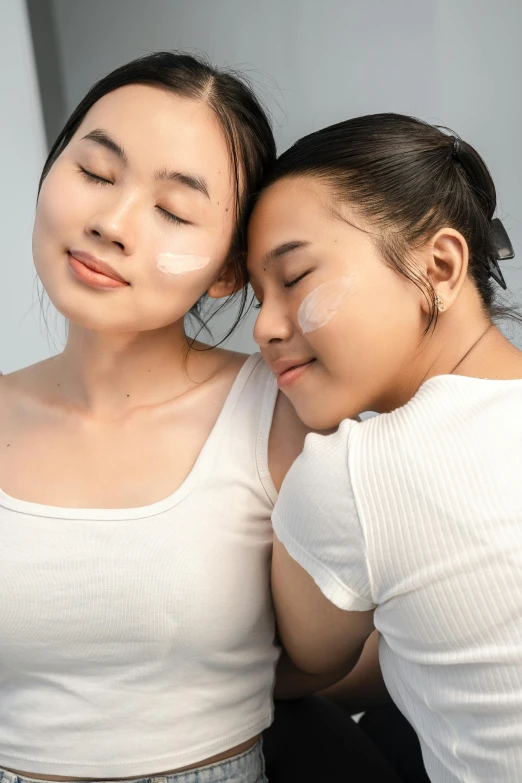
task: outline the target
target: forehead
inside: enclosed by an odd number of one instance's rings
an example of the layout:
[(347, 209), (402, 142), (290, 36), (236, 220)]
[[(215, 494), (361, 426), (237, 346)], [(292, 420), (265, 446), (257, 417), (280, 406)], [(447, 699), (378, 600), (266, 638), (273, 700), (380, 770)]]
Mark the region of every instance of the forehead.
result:
[(203, 102), (182, 97), (162, 89), (146, 85), (128, 85), (105, 95), (89, 110), (75, 136), (76, 140), (81, 139), (92, 130), (101, 128), (109, 133), (124, 149), (131, 167), (145, 169), (177, 168), (183, 170), (189, 168), (205, 176), (206, 180), (221, 191), (232, 189), (232, 176), (230, 154), (223, 130), (213, 110)]
[(325, 237), (327, 227), (329, 235), (341, 228), (331, 209), (332, 195), (327, 185), (312, 177), (293, 177), (280, 180), (272, 185), (263, 192), (256, 205), (250, 221), (248, 233), (248, 248), (249, 266), (259, 264), (267, 253), (283, 243), (297, 241), (307, 243), (317, 243), (321, 237)]
[(329, 204), (332, 198), (331, 193), (326, 184), (317, 179), (310, 176), (300, 176), (281, 179), (268, 187), (261, 195), (256, 205), (251, 223), (252, 230), (256, 231), (261, 223), (268, 224), (271, 229), (280, 229), (287, 225), (300, 225), (304, 219), (310, 217), (310, 212), (323, 218), (327, 217)]

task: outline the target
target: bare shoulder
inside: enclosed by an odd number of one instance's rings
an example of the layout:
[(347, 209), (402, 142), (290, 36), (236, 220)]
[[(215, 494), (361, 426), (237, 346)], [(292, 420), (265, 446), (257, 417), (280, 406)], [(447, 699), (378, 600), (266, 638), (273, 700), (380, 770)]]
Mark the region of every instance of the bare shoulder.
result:
[(224, 349), (215, 349), (218, 353), (218, 355), (223, 363), (223, 366), (236, 373), (240, 370), (249, 357), (249, 355), (244, 353), (232, 351)]
[(273, 482), (278, 492), (285, 476), (292, 464), (302, 451), (306, 437), (311, 431), (299, 418), (287, 397), (280, 392), (277, 398), (273, 417), (268, 449), (268, 463)]
[(9, 412), (22, 405), (24, 400), (34, 399), (38, 397), (52, 371), (53, 359), (47, 359), (40, 362), (7, 374), (0, 373), (0, 416), (4, 415)]
[(16, 415), (19, 405), (19, 401), (20, 395), (17, 390), (19, 383), (18, 372), (0, 375), (0, 438), (4, 433), (7, 426), (17, 417)]

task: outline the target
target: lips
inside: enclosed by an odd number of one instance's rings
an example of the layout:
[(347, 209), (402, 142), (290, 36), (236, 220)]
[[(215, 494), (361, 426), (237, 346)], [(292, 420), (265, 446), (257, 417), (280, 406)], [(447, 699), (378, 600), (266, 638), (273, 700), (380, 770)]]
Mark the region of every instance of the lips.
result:
[(292, 383), (302, 376), (310, 367), (315, 362), (315, 358), (310, 359), (279, 359), (271, 364), (272, 371), (277, 377), (278, 387), (286, 386)]
[(305, 365), (314, 360), (312, 359), (296, 358), (292, 359), (279, 359), (269, 364), (272, 371), (276, 376), (280, 375), (293, 368)]
[[(76, 271), (82, 271), (78, 268), (78, 264), (74, 264), (75, 261), (87, 268), (101, 277), (107, 278), (122, 285), (129, 285), (128, 281), (126, 280), (114, 269), (110, 265), (86, 252), (77, 250), (70, 250), (69, 255), (73, 261), (73, 264)], [(103, 284), (103, 279), (98, 281)]]

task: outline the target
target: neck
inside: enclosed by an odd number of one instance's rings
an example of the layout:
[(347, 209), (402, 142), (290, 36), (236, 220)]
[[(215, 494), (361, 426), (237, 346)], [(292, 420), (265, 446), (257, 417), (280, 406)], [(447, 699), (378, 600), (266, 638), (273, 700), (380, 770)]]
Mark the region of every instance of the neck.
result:
[(163, 329), (131, 334), (108, 334), (91, 330), (71, 324), (67, 344), (62, 354), (57, 356), (53, 364), (53, 378), (60, 387), (60, 396), (65, 396), (69, 404), (94, 412), (124, 412), (132, 408), (157, 404), (177, 396), (195, 385), (193, 380), (202, 381), (199, 372), (201, 352), (189, 350), (182, 322)]
[(402, 369), (396, 384), (394, 396), (386, 395), (380, 410), (392, 410), (408, 402), (426, 380), (436, 376), (453, 374), (481, 378), (504, 380), (522, 378), (522, 353), (508, 341), (485, 313), (475, 289), (470, 286), (453, 305), (450, 310), (440, 316), (433, 332), (421, 343), (415, 356), (410, 358), (407, 367)]
[(431, 377), (442, 374), (446, 375), (451, 374), (490, 379), (506, 380), (520, 378), (522, 374), (522, 353), (508, 340), (485, 314), (480, 306), (474, 312), (471, 307), (456, 307), (449, 311), (446, 318), (441, 317), (433, 337), (433, 344), (428, 352), (429, 357), (421, 383)]

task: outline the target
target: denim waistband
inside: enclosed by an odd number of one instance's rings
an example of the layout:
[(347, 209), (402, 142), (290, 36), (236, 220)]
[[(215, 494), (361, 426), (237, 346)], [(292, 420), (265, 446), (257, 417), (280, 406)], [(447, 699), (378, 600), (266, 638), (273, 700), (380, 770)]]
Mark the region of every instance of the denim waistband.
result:
[[(264, 762), (261, 741), (258, 741), (253, 747), (238, 755), (209, 765), (169, 775), (155, 775), (115, 781), (111, 779), (110, 783), (261, 783), (266, 780), (264, 773)], [(16, 774), (0, 768), (0, 783), (43, 783), (39, 779)], [(95, 783), (106, 783), (97, 778)]]

